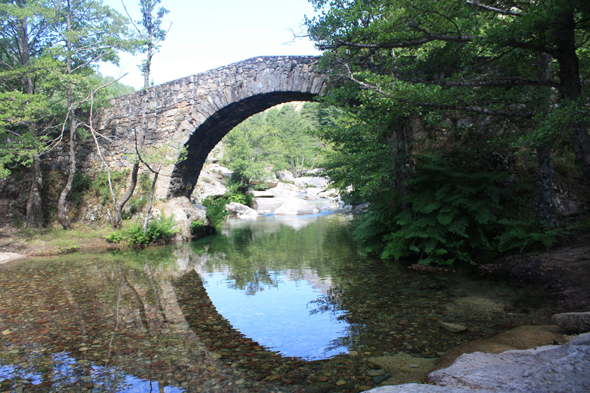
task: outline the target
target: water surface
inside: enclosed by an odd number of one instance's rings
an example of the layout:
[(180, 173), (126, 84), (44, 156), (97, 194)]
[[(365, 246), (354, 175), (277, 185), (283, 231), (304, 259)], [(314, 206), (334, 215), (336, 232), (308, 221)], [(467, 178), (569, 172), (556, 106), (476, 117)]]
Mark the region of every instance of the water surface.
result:
[[(349, 228), (351, 216), (343, 214), (323, 214), (298, 218), (263, 217), (254, 221), (230, 220), (223, 233), (189, 245), (165, 247), (153, 250), (82, 254), (13, 262), (0, 266), (0, 391), (77, 392), (254, 392), (294, 392), (304, 386), (325, 381), (332, 383), (336, 392), (358, 392), (373, 385), (368, 358), (404, 353), (417, 357), (437, 357), (456, 345), (486, 337), (525, 324), (546, 324), (551, 314), (550, 304), (538, 295), (516, 285), (457, 275), (422, 275), (401, 266), (359, 256)], [(461, 323), (469, 329), (459, 334), (451, 333), (440, 327), (440, 322)]]

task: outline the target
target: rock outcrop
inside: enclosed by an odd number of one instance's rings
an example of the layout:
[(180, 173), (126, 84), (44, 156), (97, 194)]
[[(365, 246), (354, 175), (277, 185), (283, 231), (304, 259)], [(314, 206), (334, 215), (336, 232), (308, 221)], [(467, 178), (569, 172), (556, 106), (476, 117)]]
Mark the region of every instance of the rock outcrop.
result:
[(226, 205), (226, 209), (230, 212), (230, 214), (239, 218), (255, 218), (259, 215), (257, 211), (245, 205), (236, 202), (232, 202)]
[(552, 322), (559, 326), (565, 330), (569, 333), (585, 333), (590, 332), (590, 312), (574, 312), (570, 313), (555, 314), (552, 318)]
[(382, 387), (368, 390), (372, 393), (529, 393), (551, 393), (555, 392), (584, 393), (590, 391), (590, 332), (574, 338), (571, 342), (561, 345), (552, 345), (523, 350), (515, 350), (494, 354), (478, 352), (462, 355), (450, 367), (430, 373), (428, 379), (437, 385), (408, 384)]

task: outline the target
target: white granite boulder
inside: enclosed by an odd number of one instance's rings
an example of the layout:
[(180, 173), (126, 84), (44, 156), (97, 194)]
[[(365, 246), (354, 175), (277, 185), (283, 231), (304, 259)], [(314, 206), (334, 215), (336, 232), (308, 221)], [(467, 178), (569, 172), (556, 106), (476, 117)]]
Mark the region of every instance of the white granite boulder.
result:
[(300, 199), (296, 198), (292, 198), (285, 203), (274, 211), (274, 215), (294, 215), (315, 214), (320, 212), (319, 208), (314, 204), (310, 202)]
[(232, 202), (226, 205), (226, 209), (230, 212), (230, 214), (239, 218), (255, 218), (259, 215), (257, 211), (245, 205), (236, 202)]

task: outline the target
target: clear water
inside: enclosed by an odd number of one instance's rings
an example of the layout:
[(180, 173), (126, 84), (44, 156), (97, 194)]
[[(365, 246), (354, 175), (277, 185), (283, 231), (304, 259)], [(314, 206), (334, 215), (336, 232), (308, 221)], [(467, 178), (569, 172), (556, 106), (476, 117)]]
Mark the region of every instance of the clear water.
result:
[[(68, 255), (57, 258), (44, 258), (0, 264), (0, 392), (31, 392), (295, 392), (315, 383), (331, 383), (335, 392), (359, 392), (373, 385), (368, 358), (404, 353), (417, 357), (433, 358), (462, 343), (477, 340), (525, 324), (547, 324), (552, 311), (539, 294), (511, 284), (458, 275), (422, 275), (401, 266), (359, 256), (350, 234), (350, 216), (341, 213), (294, 217), (262, 217), (256, 220), (230, 220), (223, 233), (194, 243), (147, 250)], [(441, 328), (440, 321), (465, 324), (469, 330), (457, 335)]]

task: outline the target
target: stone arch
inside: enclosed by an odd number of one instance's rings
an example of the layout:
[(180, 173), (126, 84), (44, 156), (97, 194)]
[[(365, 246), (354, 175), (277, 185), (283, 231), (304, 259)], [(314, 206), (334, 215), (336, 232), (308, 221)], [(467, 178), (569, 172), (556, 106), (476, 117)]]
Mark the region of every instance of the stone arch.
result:
[[(279, 104), (294, 101), (309, 101), (322, 92), (325, 84), (325, 77), (314, 70), (319, 58), (310, 56), (255, 57), (254, 58), (177, 80), (113, 100), (113, 107), (103, 112), (99, 129), (112, 136), (114, 141), (109, 147), (120, 163), (124, 154), (132, 152), (135, 130), (144, 130), (147, 144), (168, 143), (172, 142), (180, 148), (185, 146), (188, 153), (186, 159), (167, 169), (160, 177), (157, 193), (159, 197), (190, 196), (194, 188), (203, 165), (209, 152), (229, 131), (248, 117)], [(124, 162), (118, 166), (130, 165)]]
[(176, 165), (171, 175), (168, 192), (168, 197), (183, 196), (191, 196), (208, 154), (233, 128), (249, 117), (279, 104), (294, 101), (311, 101), (315, 95), (309, 93), (291, 92), (273, 92), (250, 97), (236, 103), (228, 105), (212, 115), (193, 133), (186, 144), (187, 150), (187, 158)]

